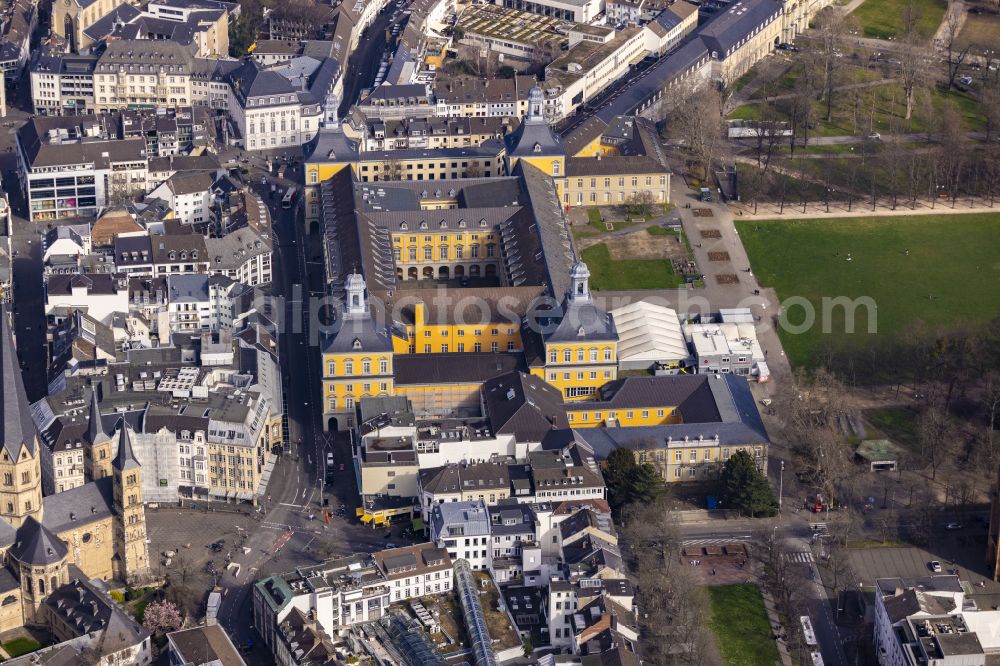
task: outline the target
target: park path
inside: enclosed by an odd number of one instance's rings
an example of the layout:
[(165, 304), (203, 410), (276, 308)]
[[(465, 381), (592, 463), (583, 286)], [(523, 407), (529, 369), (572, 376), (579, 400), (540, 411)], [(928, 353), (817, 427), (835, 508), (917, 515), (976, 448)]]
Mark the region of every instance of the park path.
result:
[(899, 217), (903, 216), (979, 214), (990, 213), (1000, 215), (1000, 200), (993, 206), (988, 200), (974, 199), (971, 203), (965, 198), (959, 198), (953, 206), (950, 200), (939, 200), (933, 207), (928, 199), (918, 199), (915, 209), (910, 208), (910, 202), (900, 199), (894, 211), (888, 204), (886, 198), (881, 198), (873, 211), (870, 201), (855, 201), (849, 211), (846, 201), (830, 201), (829, 212), (824, 201), (806, 203), (804, 213), (802, 203), (786, 202), (784, 206), (784, 213), (780, 213), (780, 204), (776, 202), (758, 202), (757, 214), (753, 214), (753, 204), (734, 204), (733, 208), (745, 220), (778, 219), (806, 219), (860, 217)]
[[(845, 85), (835, 87), (834, 90), (838, 92), (875, 87), (886, 84), (897, 83), (899, 79), (893, 78), (889, 78)], [(764, 98), (760, 98), (750, 99), (743, 103), (744, 105), (749, 104), (754, 104), (791, 99), (795, 97), (795, 93), (785, 93), (780, 95), (768, 96)]]
[(843, 7), (844, 13), (849, 14), (855, 11), (859, 6), (865, 2), (865, 0), (851, 0), (848, 4)]
[(960, 35), (967, 18), (967, 7), (964, 0), (950, 0), (945, 14), (932, 39), (932, 43), (939, 48), (941, 48), (947, 45), (949, 26), (949, 22), (953, 16), (958, 25), (954, 35)]

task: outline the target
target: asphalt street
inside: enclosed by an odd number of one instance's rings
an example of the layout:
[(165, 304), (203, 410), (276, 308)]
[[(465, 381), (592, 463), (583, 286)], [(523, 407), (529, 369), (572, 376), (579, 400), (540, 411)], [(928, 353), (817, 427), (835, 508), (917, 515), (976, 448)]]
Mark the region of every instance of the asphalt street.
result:
[(387, 33), (392, 30), (392, 25), (400, 23), (404, 17), (400, 15), (394, 20), (393, 15), (398, 8), (394, 2), (390, 2), (376, 18), (359, 40), (357, 47), (349, 59), (343, 87), (343, 98), (338, 112), (341, 117), (346, 116), (351, 106), (357, 102), (362, 91), (372, 86), (380, 65), (382, 56), (387, 47)]
[[(218, 618), (240, 646), (260, 643), (252, 624), (251, 583), (263, 575), (284, 572), (319, 561), (325, 557), (382, 549), (387, 540), (386, 529), (374, 530), (359, 524), (353, 516), (357, 496), (348, 435), (344, 433), (323, 434), (320, 403), (320, 350), (310, 334), (310, 291), (321, 288), (322, 274), (317, 265), (320, 254), (319, 236), (305, 234), (301, 205), (289, 210), (280, 209), (280, 194), (287, 186), (303, 181), (297, 166), (285, 174), (288, 180), (280, 180), (264, 171), (262, 158), (252, 157), (248, 164), (250, 185), (270, 207), (275, 244), (273, 292), (275, 297), (281, 359), (288, 424), (289, 452), (279, 456), (255, 524), (249, 529), (245, 545), (249, 552), (238, 551), (233, 561), (241, 565), (240, 575), (225, 575), (221, 582), (225, 594)], [(251, 663), (270, 663), (266, 650), (251, 649), (246, 656)], [(324, 486), (327, 451), (334, 454), (332, 485)], [(278, 184), (278, 195), (270, 199), (270, 183)], [(341, 504), (345, 509), (345, 518), (334, 515)], [(397, 531), (390, 539), (398, 543), (405, 541)], [(324, 519), (324, 510), (332, 513), (329, 528)]]

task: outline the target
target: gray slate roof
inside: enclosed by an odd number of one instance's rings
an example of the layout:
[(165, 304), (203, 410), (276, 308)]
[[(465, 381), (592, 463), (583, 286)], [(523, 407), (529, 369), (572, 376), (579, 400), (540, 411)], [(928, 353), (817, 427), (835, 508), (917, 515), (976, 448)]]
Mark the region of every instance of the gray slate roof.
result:
[[(293, 97), (292, 102), (284, 102), (285, 105), (297, 102), (294, 89), (289, 80), (274, 71), (262, 69), (258, 63), (252, 59), (247, 61), (240, 67), (229, 74), (228, 80), (236, 96), (243, 106), (249, 98), (259, 98), (284, 95)], [(271, 104), (256, 103), (255, 107), (266, 106)], [(276, 99), (274, 105), (279, 105)]]
[(92, 396), (88, 420), (87, 437), (90, 444), (94, 444), (107, 438), (108, 436), (103, 424), (99, 406), (98, 393), (96, 386), (92, 391)]
[(50, 495), (43, 498), (43, 526), (57, 535), (71, 528), (106, 519), (113, 513), (113, 478), (108, 476), (72, 489)]
[(37, 431), (31, 416), (30, 405), (26, 395), (6, 305), (0, 303), (0, 375), (2, 375), (2, 401), (0, 401), (0, 431), (3, 446), (15, 461), (19, 457), (22, 447), (27, 447), (29, 453), (34, 456)]
[(113, 466), (120, 471), (139, 468), (141, 467), (134, 453), (128, 428), (123, 418), (120, 424), (118, 449), (116, 457), (113, 462)]
[(433, 540), (447, 537), (449, 527), (464, 527), (464, 536), (478, 536), (490, 534), (490, 519), (488, 510), (483, 499), (474, 501), (456, 502), (434, 505), (431, 516), (431, 536)]
[(58, 562), (64, 559), (68, 552), (66, 545), (48, 529), (41, 524), (32, 516), (28, 516), (25, 521), (17, 531), (14, 544), (8, 552), (18, 562), (35, 566), (44, 566)]
[(521, 372), (513, 372), (486, 382), (483, 387), (483, 399), (492, 429), (498, 434), (513, 433), (517, 440), (523, 442), (540, 442), (552, 428), (569, 428), (560, 392), (540, 378)]
[[(745, 378), (737, 375), (725, 374), (718, 376), (705, 376), (720, 418), (716, 420), (708, 418), (700, 422), (689, 422), (669, 425), (614, 428), (585, 428), (574, 431), (594, 452), (596, 458), (604, 460), (613, 449), (621, 447), (637, 449), (666, 448), (672, 443), (684, 442), (685, 438), (696, 443), (700, 435), (706, 440), (714, 440), (716, 436), (721, 446), (742, 446), (769, 443), (769, 438)], [(692, 412), (692, 418), (698, 418), (695, 413), (701, 414), (703, 418), (709, 416), (707, 405)]]

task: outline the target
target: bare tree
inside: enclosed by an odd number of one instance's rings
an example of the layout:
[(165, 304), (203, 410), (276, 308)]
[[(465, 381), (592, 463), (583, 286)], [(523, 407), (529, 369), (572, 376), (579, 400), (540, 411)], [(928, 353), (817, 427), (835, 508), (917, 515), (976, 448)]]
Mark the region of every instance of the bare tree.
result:
[(826, 121), (832, 120), (837, 73), (837, 62), (842, 55), (841, 50), (847, 37), (855, 23), (841, 8), (834, 6), (828, 6), (817, 15), (815, 23), (817, 28), (818, 44), (817, 54), (820, 60), (823, 73), (823, 88), (826, 105)]
[(787, 125), (779, 119), (779, 115), (773, 103), (767, 103), (764, 108), (763, 117), (755, 122), (752, 127), (754, 144), (758, 167), (766, 174), (776, 151), (782, 139), (782, 133)]
[(911, 119), (913, 111), (915, 95), (919, 89), (928, 85), (932, 79), (933, 64), (931, 59), (933, 52), (927, 40), (920, 35), (916, 28), (916, 10), (913, 2), (909, 2), (904, 11), (904, 24), (905, 28), (898, 52), (900, 64), (900, 79), (904, 95), (905, 109), (905, 120)]
[(709, 621), (708, 603), (703, 586), (693, 577), (690, 569), (680, 566), (680, 538), (666, 505), (660, 503), (656, 506), (627, 506), (623, 511), (624, 519), (619, 531), (620, 541), (636, 583), (637, 605), (643, 612), (640, 621), (647, 658), (653, 663), (693, 666), (717, 661), (708, 627)]
[(806, 147), (808, 143), (810, 130), (814, 120), (814, 102), (816, 95), (815, 79), (812, 73), (815, 69), (807, 64), (804, 69), (803, 74), (795, 80), (794, 86), (788, 108), (789, 124), (792, 131), (790, 139), (790, 148), (793, 155), (796, 139), (800, 137), (802, 147)]
[(953, 11), (950, 6), (945, 21), (944, 44), (946, 54), (947, 76), (947, 86), (950, 90), (954, 86), (956, 78), (968, 55), (971, 47), (971, 43), (959, 47), (958, 40), (959, 34), (962, 28), (962, 16), (960, 11)]
[(985, 121), (985, 143), (990, 144), (996, 131), (1000, 128), (1000, 72), (993, 72), (984, 66), (986, 73), (983, 78), (979, 93), (980, 105)]
[(938, 145), (938, 161), (941, 184), (945, 187), (954, 207), (962, 181), (963, 171), (968, 155), (967, 147), (968, 143), (968, 136), (965, 129), (962, 114), (951, 104), (947, 104), (937, 117), (936, 130)]
[(399, 159), (390, 156), (381, 164), (381, 180), (394, 181), (402, 180), (402, 165)]
[(931, 478), (936, 480), (936, 475), (940, 465), (952, 450), (954, 446), (955, 430), (950, 418), (941, 408), (931, 407), (924, 410), (917, 419), (917, 440), (922, 456), (930, 465), (932, 473)]
[(710, 175), (713, 161), (719, 157), (723, 143), (724, 127), (722, 116), (722, 100), (720, 91), (710, 87), (703, 87), (696, 90), (677, 107), (672, 115), (672, 121), (690, 153), (693, 164), (699, 168), (701, 180), (707, 180)]

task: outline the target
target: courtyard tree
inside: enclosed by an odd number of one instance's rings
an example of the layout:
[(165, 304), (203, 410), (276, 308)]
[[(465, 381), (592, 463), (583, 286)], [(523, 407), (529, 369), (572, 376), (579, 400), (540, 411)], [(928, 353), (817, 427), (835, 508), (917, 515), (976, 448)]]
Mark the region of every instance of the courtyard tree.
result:
[(648, 217), (652, 214), (654, 202), (654, 198), (652, 192), (648, 190), (641, 190), (631, 194), (625, 206), (626, 213), (631, 217), (640, 217), (644, 218)]
[(720, 478), (720, 497), (724, 508), (733, 508), (752, 517), (763, 517), (772, 516), (777, 513), (777, 501), (767, 479), (750, 454), (745, 451), (738, 451), (725, 462)]
[(663, 491), (663, 480), (652, 465), (638, 462), (632, 449), (622, 447), (614, 450), (609, 454), (604, 472), (608, 493), (609, 503), (616, 516), (620, 517), (622, 509), (627, 505), (634, 502), (650, 505)]

